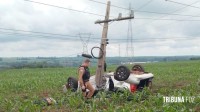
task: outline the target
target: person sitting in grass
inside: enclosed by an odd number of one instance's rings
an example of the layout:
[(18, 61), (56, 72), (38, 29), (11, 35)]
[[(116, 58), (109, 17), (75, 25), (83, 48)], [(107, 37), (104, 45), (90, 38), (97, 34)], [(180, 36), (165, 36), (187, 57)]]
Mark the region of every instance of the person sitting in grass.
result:
[[(90, 61), (89, 59), (85, 59), (82, 64), (79, 68), (78, 72), (79, 74), (79, 79), (78, 79), (80, 84), (81, 90), (82, 88), (83, 95), (86, 99), (90, 99), (93, 95), (95, 91), (95, 90), (91, 84), (89, 80), (90, 78), (90, 73), (89, 69)], [(86, 93), (86, 89), (90, 90), (88, 91), (90, 92)]]

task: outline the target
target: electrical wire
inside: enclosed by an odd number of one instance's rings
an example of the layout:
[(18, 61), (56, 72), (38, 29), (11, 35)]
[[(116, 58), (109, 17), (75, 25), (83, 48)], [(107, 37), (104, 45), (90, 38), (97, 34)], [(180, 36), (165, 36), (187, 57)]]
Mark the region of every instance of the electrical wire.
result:
[[(23, 35), (24, 36), (28, 36), (26, 35), (30, 36), (34, 36), (32, 37), (36, 36), (51, 37), (52, 37), (59, 38), (57, 37), (64, 39), (78, 39), (76, 40), (80, 39), (78, 35), (74, 35), (64, 34), (50, 33), (43, 32), (31, 31), (24, 30), (18, 29), (4, 28), (0, 27), (0, 32), (5, 33), (11, 33)], [(10, 31), (14, 31), (12, 32), (2, 32), (1, 30)], [(97, 38), (98, 37), (94, 38), (94, 37), (91, 39), (101, 39), (99, 38), (101, 37)], [(30, 34), (24, 34), (26, 33), (32, 33)], [(36, 35), (36, 34), (40, 34), (41, 35)], [(69, 37), (73, 37), (74, 38), (69, 38)]]
[[(120, 6), (112, 5), (112, 4), (109, 6), (113, 7), (126, 10), (131, 10), (129, 8), (125, 8)], [(106, 5), (108, 4), (106, 3), (94, 0), (87, 0), (89, 1), (101, 4)]]
[[(139, 12), (146, 13), (158, 14), (168, 16), (172, 15), (170, 16), (174, 15), (172, 16), (183, 16), (196, 17), (200, 17), (200, 16), (192, 15), (185, 15), (173, 13), (165, 13), (161, 12), (163, 13), (159, 12), (147, 11), (139, 11)], [(136, 12), (138, 12), (138, 11), (133, 10)]]
[[(79, 39), (77, 38), (78, 39), (72, 38), (67, 38), (59, 37), (59, 38), (54, 36), (50, 36), (40, 35), (33, 35), (27, 34), (23, 34), (12, 32), (2, 32), (0, 31), (1, 32), (0, 35), (4, 35), (2, 34), (7, 35), (12, 35), (21, 36), (25, 37), (23, 36), (30, 37), (38, 37), (48, 39), (54, 39), (67, 40), (72, 40), (76, 41)], [(29, 37), (29, 39), (30, 39), (30, 38)]]
[[(180, 14), (168, 13), (161, 12), (147, 11), (143, 11), (136, 9), (132, 9), (130, 9), (135, 11), (133, 12), (139, 13), (137, 12), (144, 13), (148, 13), (155, 14), (166, 15), (170, 15), (181, 16), (185, 16), (196, 17), (200, 17), (200, 16), (190, 15), (184, 15)], [(87, 0), (89, 1), (101, 4), (106, 5), (108, 5), (106, 3), (94, 0)], [(114, 5), (111, 5), (111, 7), (113, 7), (121, 9), (130, 10), (129, 8), (126, 8)], [(148, 5), (148, 4), (147, 3), (147, 5)]]
[(77, 37), (79, 36), (73, 35), (62, 34), (48, 33), (44, 32), (32, 31), (23, 30), (19, 29), (15, 29), (5, 28), (0, 27), (0, 30), (5, 30), (12, 31), (23, 32), (27, 33), (40, 34), (50, 35), (61, 36), (73, 37)]
[[(90, 12), (82, 11), (74, 9), (63, 7), (50, 4), (39, 2), (28, 0), (23, 0), (25, 1), (34, 3), (44, 5), (53, 7), (58, 8), (64, 9), (77, 12), (82, 13), (90, 14), (93, 15), (98, 16), (105, 17), (105, 15), (98, 14)], [(196, 17), (200, 17), (200, 16), (188, 15), (175, 14), (167, 13), (156, 12), (150, 11), (144, 11), (136, 10), (132, 9), (136, 12), (151, 13), (156, 14), (169, 15), (184, 16)], [(119, 6), (112, 5), (110, 6), (122, 9), (130, 10), (131, 9), (121, 7)], [(90, 1), (97, 2), (95, 3), (105, 4), (106, 6), (106, 3), (96, 1), (92, 0), (88, 0)], [(111, 17), (113, 17), (112, 15)]]
[[(158, 19), (164, 18), (165, 17), (170, 15), (164, 15), (162, 16), (161, 17), (152, 19), (152, 21), (151, 22), (147, 22), (141, 25), (137, 26), (138, 29), (143, 28), (143, 26), (145, 26), (152, 23)], [(179, 8), (173, 11), (172, 14), (184, 9), (188, 7), (189, 6), (184, 6), (186, 7)], [(192, 5), (197, 3), (200, 2), (199, 0), (196, 0), (198, 1), (193, 2), (190, 4), (188, 5)], [(200, 16), (200, 15), (196, 15), (196, 17)], [(187, 16), (190, 17), (192, 18), (192, 16)]]
[(186, 20), (182, 19), (163, 19), (151, 18), (133, 18), (136, 19), (140, 19), (153, 20), (159, 20), (172, 21), (191, 21), (195, 22), (196, 21), (200, 21), (200, 20), (188, 20), (184, 19)]
[[(164, 40), (174, 40), (181, 39), (185, 40), (196, 39), (199, 37), (191, 37), (189, 36), (185, 37), (180, 37), (172, 36), (169, 38), (147, 38), (137, 39), (133, 39), (134, 42), (143, 42), (150, 41), (148, 42), (156, 41), (161, 40), (159, 41)], [(1, 35), (3, 34), (10, 35), (23, 36), (27, 36), (31, 37), (30, 36), (43, 38), (48, 39), (60, 39), (70, 41), (76, 41), (80, 39), (78, 38), (59, 38), (61, 37), (56, 38), (52, 36), (45, 36), (39, 35), (41, 36), (36, 35), (38, 36), (26, 34), (25, 35), (21, 34), (21, 35), (15, 33), (5, 32), (1, 32), (0, 36)], [(123, 39), (119, 38), (121, 39), (117, 38), (119, 39), (110, 38), (109, 40), (111, 40), (113, 42), (119, 42), (119, 43), (124, 41), (125, 43), (126, 39)]]
[[(0, 28), (1, 35), (5, 34), (7, 35), (22, 36), (38, 38), (51, 39), (61, 40), (74, 41), (80, 40), (79, 36), (72, 35), (60, 34), (50, 33), (42, 32), (30, 31), (15, 29), (4, 28)], [(171, 38), (147, 38), (137, 39), (133, 39), (134, 42), (144, 42), (149, 41), (147, 42), (162, 40), (174, 40), (181, 39), (185, 40), (190, 39), (196, 39), (196, 37), (189, 37), (191, 36), (185, 37), (181, 37), (171, 36)], [(119, 43), (127, 40), (124, 38), (125, 39), (119, 38), (114, 38), (110, 37), (109, 40), (113, 41), (111, 42), (117, 42)], [(100, 43), (101, 39), (101, 37), (92, 38), (91, 36), (91, 40), (94, 42), (96, 42)], [(25, 34), (28, 33), (27, 32), (32, 34)], [(6, 33), (5, 31), (6, 29)], [(2, 30), (4, 31), (1, 31)]]
[[(193, 39), (200, 38), (200, 37), (193, 37), (189, 36), (179, 37), (175, 36), (171, 36), (167, 38), (142, 38), (138, 39), (138, 38), (133, 40), (136, 40), (134, 41), (141, 40), (167, 40), (180, 39)], [(117, 40), (121, 41), (122, 40), (127, 40), (125, 39), (110, 39), (113, 40)]]
[(177, 2), (170, 0), (166, 0), (164, 1), (171, 2), (177, 4), (186, 6), (194, 8), (200, 9), (200, 7), (195, 6), (191, 5), (178, 2)]
[[(16, 29), (0, 28), (0, 29), (1, 34), (5, 34), (16, 35), (24, 36), (33, 37), (46, 37), (48, 39), (47, 37), (50, 37), (54, 39), (58, 39), (69, 40), (67, 39), (76, 40), (80, 40), (79, 36), (71, 35), (59, 34), (40, 32), (33, 31), (29, 31)], [(180, 37), (172, 36), (175, 38), (150, 38), (136, 39), (133, 40), (144, 40), (153, 39), (151, 40), (158, 39), (167, 39), (182, 38), (193, 38), (191, 37)], [(108, 40), (125, 40), (127, 39), (117, 38), (111, 38)], [(95, 40), (99, 40), (100, 42), (101, 38), (101, 37), (96, 38), (92, 37), (90, 38), (94, 41)], [(36, 34), (27, 34), (21, 33), (23, 32), (29, 32), (33, 33), (32, 32), (36, 33)], [(8, 30), (7, 32), (3, 31), (1, 31), (1, 29), (5, 30), (4, 29)], [(38, 33), (41, 35), (36, 35), (37, 33)], [(16, 32), (17, 31), (22, 31), (22, 32)], [(74, 38), (68, 38), (71, 36), (72, 37)], [(63, 36), (70, 36), (66, 37), (63, 37)], [(14, 30), (15, 32), (13, 32)], [(42, 35), (43, 34), (45, 35)], [(49, 35), (46, 35), (47, 34)]]
[[(70, 42), (71, 41), (75, 41), (75, 42), (81, 39), (79, 38), (71, 38), (63, 37), (53, 36), (39, 35), (26, 34), (13, 32), (4, 32), (0, 31), (1, 32), (0, 35), (8, 35), (18, 37), (16, 36), (23, 37), (30, 37), (25, 39), (41, 38), (46, 39), (62, 40), (69, 41)], [(101, 42), (96, 39), (93, 39), (93, 42)], [(33, 38), (30, 38), (31, 37)]]
[(106, 16), (102, 15), (90, 12), (82, 11), (74, 9), (63, 7), (55, 5), (45, 3), (39, 2), (28, 0), (23, 0), (25, 1), (34, 3), (44, 5), (53, 7), (57, 8), (64, 9), (72, 11), (77, 12), (88, 14), (94, 15), (97, 16), (101, 16), (105, 17)]
[[(157, 39), (155, 40), (134, 40), (134, 43), (147, 43), (151, 42), (149, 43), (156, 42), (161, 42), (172, 41), (173, 40), (168, 39), (160, 39), (162, 40)], [(120, 41), (115, 41), (109, 42), (112, 44), (122, 43), (126, 43), (126, 40), (122, 40)], [(182, 38), (178, 39), (173, 39), (174, 42), (176, 40), (182, 41), (180, 40), (184, 41), (188, 40), (186, 41), (190, 40), (194, 40), (196, 38), (190, 39), (185, 39), (187, 38), (183, 39), (185, 38), (180, 39)]]
[(144, 4), (138, 8), (136, 9), (139, 10), (150, 4), (150, 3), (154, 1), (155, 0), (150, 0), (148, 1)]

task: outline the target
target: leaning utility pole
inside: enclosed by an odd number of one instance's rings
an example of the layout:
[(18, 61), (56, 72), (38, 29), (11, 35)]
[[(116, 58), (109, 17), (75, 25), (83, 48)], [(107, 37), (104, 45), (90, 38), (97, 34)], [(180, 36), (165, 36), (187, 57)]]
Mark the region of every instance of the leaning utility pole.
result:
[[(101, 88), (104, 84), (102, 81), (104, 73), (104, 64), (106, 53), (106, 47), (107, 43), (106, 43), (108, 28), (109, 17), (110, 11), (110, 4), (111, 4), (109, 0), (107, 3), (107, 6), (105, 20), (107, 22), (102, 22), (103, 23), (104, 23), (102, 35), (101, 44), (100, 48), (102, 49), (103, 53), (102, 55), (102, 52), (99, 52), (99, 56), (103, 55), (101, 59), (98, 59), (98, 63), (96, 73), (95, 79), (97, 87), (97, 88)], [(102, 23), (100, 22), (102, 21), (96, 21), (95, 24), (100, 23)]]
[(122, 16), (121, 12), (118, 17), (119, 18), (113, 19), (109, 19), (110, 12), (110, 8), (111, 2), (109, 1), (107, 2), (107, 6), (105, 20), (98, 20), (94, 23), (97, 24), (104, 23), (102, 35), (101, 44), (100, 46), (101, 50), (99, 52), (99, 56), (102, 56), (102, 58), (98, 59), (98, 63), (96, 73), (95, 79), (97, 88), (101, 89), (105, 84), (106, 82), (106, 80), (103, 80), (104, 70), (104, 65), (106, 54), (106, 47), (108, 39), (107, 40), (108, 28), (108, 23), (112, 21), (120, 21), (122, 20), (133, 19), (134, 17), (132, 13), (129, 17), (122, 17)]

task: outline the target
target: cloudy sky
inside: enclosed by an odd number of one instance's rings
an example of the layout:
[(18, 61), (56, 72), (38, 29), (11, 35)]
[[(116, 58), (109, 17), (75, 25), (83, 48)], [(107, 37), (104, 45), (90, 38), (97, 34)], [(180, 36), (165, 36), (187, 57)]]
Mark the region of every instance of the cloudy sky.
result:
[[(52, 56), (60, 57), (67, 56), (75, 56), (82, 53), (83, 49), (83, 45), (79, 37), (80, 36), (84, 38), (91, 37), (88, 46), (88, 50), (95, 46), (99, 46), (102, 30), (102, 24), (94, 24), (95, 20), (104, 19), (101, 15), (105, 15), (106, 6), (89, 0), (31, 0), (33, 1), (68, 8), (63, 9), (39, 4), (22, 0), (0, 0), (0, 57), (18, 57)], [(164, 56), (187, 55), (200, 55), (200, 0), (175, 0), (176, 2), (183, 3), (181, 5), (173, 2), (162, 0), (111, 0), (111, 7), (110, 18), (117, 18), (119, 13), (122, 13), (122, 16), (128, 16), (129, 10), (113, 7), (116, 6), (126, 8), (128, 8), (130, 3), (134, 13), (135, 19), (132, 20), (132, 29), (133, 37), (134, 55), (137, 56)], [(118, 21), (110, 23), (108, 32), (109, 44), (107, 47), (107, 56), (126, 56), (127, 37), (129, 21)], [(90, 14), (69, 10), (66, 9), (74, 9), (85, 12), (94, 13)], [(95, 0), (106, 4), (107, 0)], [(133, 55), (129, 51), (128, 56)], [(191, 6), (182, 5), (186, 4), (191, 5)], [(157, 13), (166, 13), (164, 14), (155, 14)], [(149, 12), (157, 12), (155, 13), (147, 13)], [(92, 35), (88, 35), (90, 32)]]

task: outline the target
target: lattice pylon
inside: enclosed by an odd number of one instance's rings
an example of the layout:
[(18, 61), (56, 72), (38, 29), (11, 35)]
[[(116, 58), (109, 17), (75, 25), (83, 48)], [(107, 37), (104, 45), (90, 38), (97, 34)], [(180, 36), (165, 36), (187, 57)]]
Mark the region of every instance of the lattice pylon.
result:
[(88, 54), (88, 45), (90, 38), (92, 34), (90, 33), (79, 33), (79, 36), (83, 46), (83, 50), (82, 53), (84, 54)]

